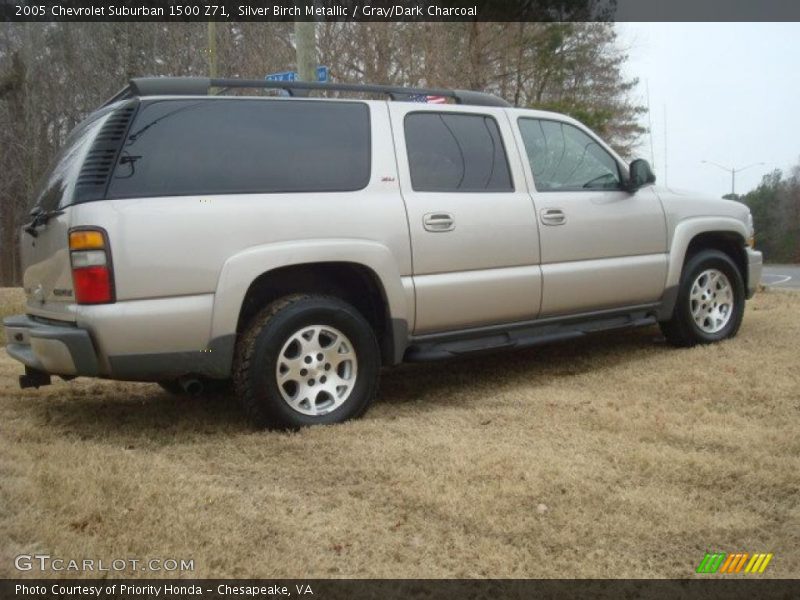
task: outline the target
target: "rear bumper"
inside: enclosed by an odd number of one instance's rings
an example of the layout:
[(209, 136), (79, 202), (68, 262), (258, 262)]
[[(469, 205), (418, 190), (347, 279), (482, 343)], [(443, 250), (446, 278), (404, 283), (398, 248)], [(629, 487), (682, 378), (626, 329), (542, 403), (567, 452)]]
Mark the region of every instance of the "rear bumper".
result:
[[(89, 330), (67, 322), (57, 322), (26, 315), (17, 315), (3, 319), (7, 343), (6, 352), (13, 358), (30, 368), (43, 373), (52, 375), (102, 377), (133, 381), (157, 381), (191, 375), (198, 375), (221, 379), (230, 377), (235, 338), (233, 334), (214, 338), (200, 350), (163, 351), (158, 345), (164, 345), (164, 340), (151, 334), (153, 347), (151, 351), (115, 354), (108, 356), (98, 351), (110, 342), (126, 343), (124, 338), (105, 339), (98, 335), (98, 330)], [(98, 328), (101, 332), (107, 333), (111, 321)], [(117, 317), (118, 328), (123, 328), (127, 323)], [(140, 327), (147, 333), (154, 330), (139, 323)], [(134, 332), (130, 332), (129, 341)], [(133, 320), (128, 316), (127, 321)]]
[(747, 251), (748, 268), (747, 279), (747, 299), (751, 298), (755, 293), (761, 281), (763, 265), (763, 257), (761, 252), (748, 248)]
[(6, 351), (11, 357), (33, 369), (54, 375), (89, 376), (97, 376), (100, 371), (96, 352), (89, 333), (85, 330), (68, 323), (60, 324), (34, 319), (26, 315), (16, 315), (4, 319), (3, 323), (7, 342)]

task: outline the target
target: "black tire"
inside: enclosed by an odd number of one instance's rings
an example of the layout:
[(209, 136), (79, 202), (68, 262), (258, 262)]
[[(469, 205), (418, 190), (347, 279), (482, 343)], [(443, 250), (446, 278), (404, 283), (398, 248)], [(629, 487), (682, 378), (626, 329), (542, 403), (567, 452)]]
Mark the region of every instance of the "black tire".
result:
[[(316, 295), (293, 295), (276, 300), (258, 313), (238, 340), (234, 360), (233, 377), (236, 393), (250, 421), (258, 428), (291, 429), (320, 424), (338, 423), (362, 416), (376, 395), (381, 364), (379, 348), (374, 331), (362, 315), (350, 305), (335, 297)], [(333, 327), (346, 337), (354, 352), (357, 370), (348, 394), (343, 402), (324, 414), (305, 414), (299, 410), (313, 410), (310, 404), (295, 409), (283, 397), (276, 372), (285, 345), (302, 330), (313, 325)], [(334, 403), (333, 397), (324, 393), (318, 397)]]
[[(742, 321), (745, 305), (745, 289), (742, 275), (738, 268), (728, 255), (716, 250), (703, 250), (689, 258), (683, 270), (673, 314), (669, 320), (660, 322), (661, 329), (668, 342), (677, 347), (689, 347), (699, 344), (707, 344), (734, 337), (738, 331)], [(711, 269), (715, 269), (722, 272), (727, 278), (732, 289), (733, 304), (728, 321), (719, 331), (713, 332), (704, 331), (695, 321), (692, 315), (692, 304), (691, 297), (692, 287), (698, 277), (705, 271)]]
[[(228, 395), (233, 392), (232, 379), (214, 379), (203, 377), (196, 378), (202, 383), (202, 391), (197, 396), (203, 397)], [(171, 379), (157, 382), (160, 387), (167, 392), (173, 395), (180, 396), (188, 396), (193, 395), (186, 391), (177, 379)]]
[(232, 379), (215, 379), (203, 377), (199, 378), (203, 385), (203, 390), (200, 395), (206, 397), (211, 396), (223, 396), (232, 395), (234, 392)]

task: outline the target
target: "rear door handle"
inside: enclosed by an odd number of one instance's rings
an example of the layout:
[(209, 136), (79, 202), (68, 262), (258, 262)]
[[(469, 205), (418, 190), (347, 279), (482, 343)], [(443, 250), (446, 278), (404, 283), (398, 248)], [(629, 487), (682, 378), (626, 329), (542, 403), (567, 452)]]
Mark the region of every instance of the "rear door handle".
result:
[(557, 208), (545, 208), (540, 211), (540, 216), (541, 222), (545, 225), (562, 225), (566, 223), (566, 216), (562, 210)]
[(428, 213), (423, 216), (423, 225), (426, 230), (432, 232), (441, 232), (452, 231), (455, 227), (455, 221), (453, 215), (449, 213), (439, 212)]

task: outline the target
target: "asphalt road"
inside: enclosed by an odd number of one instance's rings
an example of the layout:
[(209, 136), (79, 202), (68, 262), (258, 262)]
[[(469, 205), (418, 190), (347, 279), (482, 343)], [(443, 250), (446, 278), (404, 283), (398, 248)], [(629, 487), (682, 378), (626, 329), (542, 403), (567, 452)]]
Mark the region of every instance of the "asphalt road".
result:
[(761, 281), (764, 285), (780, 289), (800, 289), (800, 265), (784, 265), (770, 264), (764, 265)]

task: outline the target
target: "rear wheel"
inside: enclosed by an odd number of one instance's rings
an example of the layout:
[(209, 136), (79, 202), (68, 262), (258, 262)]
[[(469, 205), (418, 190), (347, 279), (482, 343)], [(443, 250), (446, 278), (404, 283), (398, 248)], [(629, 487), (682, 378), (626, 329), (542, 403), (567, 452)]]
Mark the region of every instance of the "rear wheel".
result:
[(703, 250), (690, 258), (684, 268), (675, 307), (672, 316), (669, 320), (660, 323), (661, 329), (668, 341), (674, 345), (687, 347), (698, 344), (711, 343), (735, 336), (741, 324), (745, 303), (745, 295), (743, 278), (737, 267), (728, 255), (716, 250)]
[(311, 295), (294, 295), (277, 300), (261, 311), (253, 320), (238, 342), (234, 368), (234, 382), (237, 394), (250, 419), (256, 426), (292, 429), (310, 425), (337, 423), (362, 415), (372, 401), (377, 389), (380, 365), (378, 344), (371, 326), (355, 308), (334, 297)]

